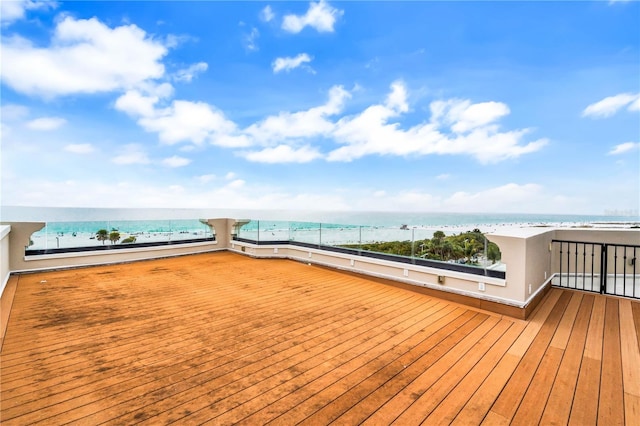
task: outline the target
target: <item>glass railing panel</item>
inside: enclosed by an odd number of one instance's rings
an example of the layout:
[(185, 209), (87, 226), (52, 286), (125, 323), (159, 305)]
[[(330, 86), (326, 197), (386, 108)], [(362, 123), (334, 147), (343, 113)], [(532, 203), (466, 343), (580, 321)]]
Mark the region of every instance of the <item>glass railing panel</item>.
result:
[(165, 243), (173, 241), (205, 239), (212, 238), (213, 234), (211, 228), (199, 220), (152, 220), (148, 221), (102, 221), (80, 222), (48, 222), (43, 229), (33, 234), (30, 239), (29, 250), (40, 250), (74, 248), (104, 245), (138, 244), (143, 243)]
[(260, 220), (259, 223), (259, 241), (290, 241), (290, 225), (288, 221), (268, 221)]
[(46, 223), (44, 228), (32, 234), (29, 244), (28, 249), (41, 250), (46, 249), (67, 248), (100, 245), (104, 243), (96, 238), (95, 229), (108, 229), (108, 222), (103, 222), (95, 221), (93, 222), (50, 222)]
[(484, 243), (485, 237), (477, 232), (456, 231), (449, 229), (442, 230), (435, 228), (400, 226), (400, 227), (366, 226), (307, 222), (252, 221), (242, 227), (238, 236), (242, 238), (261, 242), (276, 241), (289, 241), (324, 246), (336, 246), (363, 251), (382, 253), (389, 255), (469, 266), (484, 269), (506, 270), (506, 265), (499, 263), (500, 255), (497, 246), (491, 247), (490, 242)]
[(313, 222), (290, 222), (290, 240), (293, 241), (312, 244), (321, 244), (321, 224)]
[(173, 232), (172, 237), (172, 241), (199, 239), (209, 238), (213, 237), (213, 232), (212, 228), (201, 220), (171, 220), (171, 228)]
[(360, 226), (354, 225), (332, 224), (325, 224), (323, 223), (320, 229), (320, 237), (323, 245), (338, 246), (357, 246), (360, 242)]
[(239, 227), (237, 235), (238, 239), (239, 238), (250, 240), (259, 241), (259, 233), (260, 221), (256, 220), (252, 220)]

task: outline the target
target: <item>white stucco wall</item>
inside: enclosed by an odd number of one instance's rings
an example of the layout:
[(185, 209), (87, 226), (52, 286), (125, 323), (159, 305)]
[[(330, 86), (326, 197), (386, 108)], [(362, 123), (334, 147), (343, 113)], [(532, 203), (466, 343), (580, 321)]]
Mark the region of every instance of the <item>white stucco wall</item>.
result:
[[(410, 264), (396, 262), (351, 254), (346, 254), (285, 244), (281, 245), (258, 245), (244, 242), (232, 241), (229, 250), (259, 258), (286, 258), (302, 262), (326, 266), (334, 268), (392, 280), (400, 282), (458, 294), (518, 307), (522, 307), (522, 303), (517, 300), (504, 297), (505, 291), (505, 280), (496, 278)], [(484, 291), (480, 290), (480, 283), (484, 284)], [(444, 277), (443, 281), (439, 281), (439, 277)]]
[(10, 263), (9, 265), (10, 252), (9, 235), (12, 228), (8, 225), (0, 225), (0, 296), (1, 296), (8, 281), (10, 274)]

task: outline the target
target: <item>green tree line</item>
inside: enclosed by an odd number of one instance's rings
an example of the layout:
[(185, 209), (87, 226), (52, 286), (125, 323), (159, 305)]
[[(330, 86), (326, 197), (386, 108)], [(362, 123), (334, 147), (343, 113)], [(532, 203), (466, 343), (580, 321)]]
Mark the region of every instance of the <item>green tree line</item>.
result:
[(411, 256), (442, 261), (456, 261), (475, 264), (478, 258), (485, 255), (485, 240), (487, 245), (486, 257), (494, 263), (501, 258), (500, 250), (496, 244), (487, 240), (485, 236), (477, 229), (452, 236), (447, 236), (441, 231), (436, 231), (430, 239), (417, 240), (413, 243), (409, 241), (378, 242), (344, 246), (351, 248), (410, 257)]
[[(121, 239), (121, 235), (117, 230), (113, 230), (110, 232), (105, 229), (101, 229), (96, 232), (96, 239), (102, 242), (104, 246), (105, 241), (109, 240), (113, 245)], [(135, 243), (137, 237), (133, 236), (130, 236), (121, 241), (121, 244)]]

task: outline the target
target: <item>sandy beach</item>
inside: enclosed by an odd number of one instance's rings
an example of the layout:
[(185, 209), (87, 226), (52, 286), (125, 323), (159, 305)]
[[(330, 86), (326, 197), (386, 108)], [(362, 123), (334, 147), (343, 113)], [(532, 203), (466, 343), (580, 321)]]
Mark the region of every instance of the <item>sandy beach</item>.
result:
[[(568, 228), (584, 227), (597, 228), (627, 228), (638, 225), (637, 222), (604, 222), (600, 223), (566, 222), (550, 223), (540, 222), (463, 225), (383, 226), (360, 226), (278, 221), (252, 221), (240, 229), (238, 237), (261, 241), (296, 241), (323, 245), (357, 244), (390, 241), (418, 241), (432, 238), (434, 232), (442, 231), (447, 235), (453, 235), (477, 229), (486, 234), (514, 228), (545, 227)], [(119, 229), (120, 239), (114, 243), (108, 240), (104, 241), (97, 240), (95, 232), (87, 232), (86, 223), (78, 222), (77, 230), (71, 225), (65, 224), (66, 232), (56, 231), (59, 227), (54, 223), (33, 235), (31, 249), (42, 249), (86, 247), (115, 244), (121, 244), (130, 237), (135, 237), (135, 243), (164, 242), (186, 240), (212, 237), (211, 233), (204, 225), (198, 228), (166, 231), (158, 231), (153, 222), (149, 221), (148, 231), (137, 230), (129, 232)]]

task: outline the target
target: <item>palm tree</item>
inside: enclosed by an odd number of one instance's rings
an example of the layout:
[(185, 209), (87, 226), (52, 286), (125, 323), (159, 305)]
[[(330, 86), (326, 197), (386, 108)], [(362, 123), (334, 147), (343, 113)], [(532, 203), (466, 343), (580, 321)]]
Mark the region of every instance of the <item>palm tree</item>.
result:
[(96, 232), (96, 238), (98, 241), (102, 241), (104, 246), (104, 241), (106, 241), (109, 237), (108, 231), (105, 229), (100, 229), (100, 230)]
[(119, 240), (120, 240), (120, 233), (117, 231), (112, 231), (109, 235), (109, 239), (111, 242), (113, 244)]

